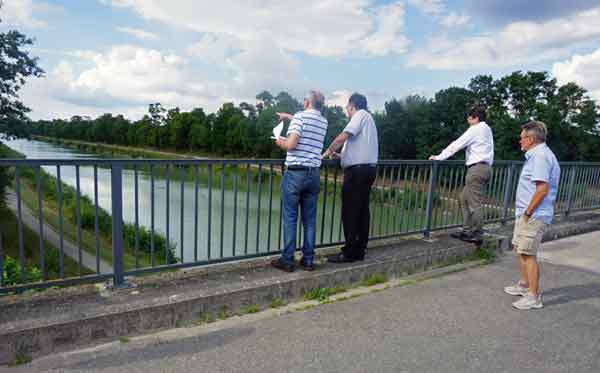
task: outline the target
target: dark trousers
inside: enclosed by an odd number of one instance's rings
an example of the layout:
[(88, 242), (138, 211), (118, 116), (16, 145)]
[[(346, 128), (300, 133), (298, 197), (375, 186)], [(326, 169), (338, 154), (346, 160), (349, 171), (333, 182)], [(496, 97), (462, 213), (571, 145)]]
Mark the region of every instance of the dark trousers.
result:
[(360, 165), (344, 169), (344, 180), (342, 188), (342, 220), (345, 238), (345, 246), (341, 249), (348, 258), (360, 259), (364, 257), (368, 242), (370, 218), (369, 205), (369, 197), (372, 185), (376, 176), (376, 167), (368, 165)]

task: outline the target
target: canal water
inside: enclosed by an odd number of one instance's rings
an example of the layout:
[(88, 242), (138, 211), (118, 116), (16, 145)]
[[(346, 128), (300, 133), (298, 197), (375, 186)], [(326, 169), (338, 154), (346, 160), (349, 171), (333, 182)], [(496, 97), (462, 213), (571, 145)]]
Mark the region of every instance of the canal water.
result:
[[(167, 179), (163, 168), (154, 173), (154, 230), (167, 235), (167, 208), (169, 212), (169, 239), (176, 247), (176, 255), (186, 262), (274, 251), (282, 246), (283, 237), (280, 233), (280, 206), (279, 177), (273, 177), (273, 186), (271, 194), (268, 168), (263, 170), (259, 196), (256, 176), (257, 172), (253, 169), (253, 176), (249, 192), (242, 188), (236, 194), (233, 187), (235, 173), (226, 174), (225, 188), (222, 193), (218, 182), (214, 182), (210, 192), (206, 180), (207, 168), (203, 166), (200, 171), (203, 175), (198, 190), (198, 207), (197, 242), (195, 233), (196, 223), (196, 188), (193, 177), (171, 179), (167, 198)], [(23, 154), (29, 159), (77, 159), (106, 158), (106, 155), (75, 149), (44, 141), (20, 139), (3, 140), (6, 145)], [(335, 207), (333, 204), (333, 195), (329, 197), (324, 210), (321, 200), (318, 207), (317, 243), (337, 242), (343, 238), (340, 220), (340, 193), (341, 177), (339, 177)], [(138, 170), (138, 208), (139, 224), (150, 231), (152, 225), (151, 202), (151, 177), (148, 168)], [(126, 167), (123, 171), (123, 216), (126, 223), (135, 223), (135, 178), (133, 168)], [(109, 169), (98, 167), (98, 206), (111, 213), (111, 178)], [(93, 167), (80, 166), (80, 192), (94, 202), (94, 184)], [(61, 180), (71, 186), (76, 187), (75, 166), (61, 166)], [(246, 184), (245, 165), (236, 182), (243, 188)], [(56, 177), (57, 171), (56, 166), (44, 166), (44, 171)], [(214, 165), (212, 178), (220, 181), (220, 166)], [(330, 182), (329, 193), (333, 189)], [(209, 215), (211, 228), (209, 233)], [(172, 176), (177, 171), (173, 169)]]

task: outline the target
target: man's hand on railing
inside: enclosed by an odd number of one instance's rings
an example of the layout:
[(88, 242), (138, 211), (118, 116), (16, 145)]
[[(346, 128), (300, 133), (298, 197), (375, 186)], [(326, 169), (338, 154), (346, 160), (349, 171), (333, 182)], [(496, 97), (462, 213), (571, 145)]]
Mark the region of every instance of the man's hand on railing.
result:
[(437, 156), (433, 155), (429, 157), (429, 160), (437, 160)]
[(291, 114), (287, 113), (278, 112), (275, 114), (277, 114), (280, 121), (285, 120), (289, 120), (290, 122), (293, 118), (293, 116)]
[(340, 153), (334, 152), (333, 152), (329, 149), (328, 149), (321, 155), (321, 159), (323, 159), (328, 158), (333, 160), (341, 158), (340, 157)]

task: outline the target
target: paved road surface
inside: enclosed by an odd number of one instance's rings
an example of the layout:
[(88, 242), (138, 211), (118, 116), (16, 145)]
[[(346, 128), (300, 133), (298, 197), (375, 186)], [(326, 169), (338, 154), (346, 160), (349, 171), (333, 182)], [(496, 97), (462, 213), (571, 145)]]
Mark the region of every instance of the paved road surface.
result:
[[(589, 269), (600, 270), (600, 232), (569, 238), (545, 245), (545, 255), (552, 263), (543, 263), (544, 310), (518, 311), (511, 308), (511, 302), (517, 298), (503, 294), (502, 287), (515, 280), (515, 257), (509, 254), (497, 263), (403, 287), (391, 289), (274, 318), (251, 322), (241, 320), (226, 328), (203, 327), (178, 330), (175, 339), (161, 343), (146, 343), (142, 340), (128, 343), (116, 343), (92, 350), (45, 358), (14, 370), (26, 372), (51, 370), (67, 372), (393, 372), (600, 372), (600, 275)], [(585, 256), (585, 264), (571, 259)]]

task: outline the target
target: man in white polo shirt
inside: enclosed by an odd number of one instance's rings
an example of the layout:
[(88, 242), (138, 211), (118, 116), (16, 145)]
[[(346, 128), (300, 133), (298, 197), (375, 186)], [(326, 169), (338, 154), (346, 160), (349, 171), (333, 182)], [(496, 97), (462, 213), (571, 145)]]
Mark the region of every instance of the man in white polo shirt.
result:
[(466, 147), (466, 165), (468, 169), (465, 182), (465, 186), (460, 197), (464, 220), (462, 232), (453, 233), (452, 237), (481, 245), (483, 229), (482, 208), (485, 191), (490, 180), (494, 154), (494, 144), (492, 131), (485, 121), (486, 117), (485, 109), (476, 105), (467, 113), (467, 121), (470, 128), (438, 155), (431, 156), (429, 160), (445, 160)]
[(318, 91), (311, 91), (304, 100), (304, 110), (292, 116), (286, 113), (278, 113), (280, 119), (291, 120), (287, 133), (287, 138), (276, 139), (276, 145), (287, 152), (285, 163), (286, 168), (281, 183), (281, 196), (283, 208), (283, 219), (284, 247), (281, 257), (272, 261), (273, 266), (284, 271), (291, 272), (295, 270), (294, 255), (296, 244), (298, 210), (300, 206), (303, 226), (304, 240), (302, 251), (303, 255), (300, 264), (303, 269), (310, 271), (314, 270), (314, 252), (316, 237), (316, 216), (318, 195), (320, 190), (320, 179), (319, 172), (321, 164), (321, 153), (328, 125), (328, 121), (321, 113), (324, 103), (324, 96)]
[[(342, 220), (345, 238), (345, 244), (340, 253), (329, 257), (328, 262), (338, 263), (360, 261), (364, 259), (368, 241), (370, 216), (369, 205), (369, 199), (371, 188), (376, 176), (376, 168), (378, 160), (378, 135), (373, 117), (367, 110), (367, 102), (366, 97), (355, 92), (350, 98), (346, 108), (350, 121), (344, 129), (342, 133), (337, 136), (322, 157), (341, 158), (341, 166), (344, 170), (344, 180), (342, 188)], [(343, 145), (340, 156), (335, 152)]]

